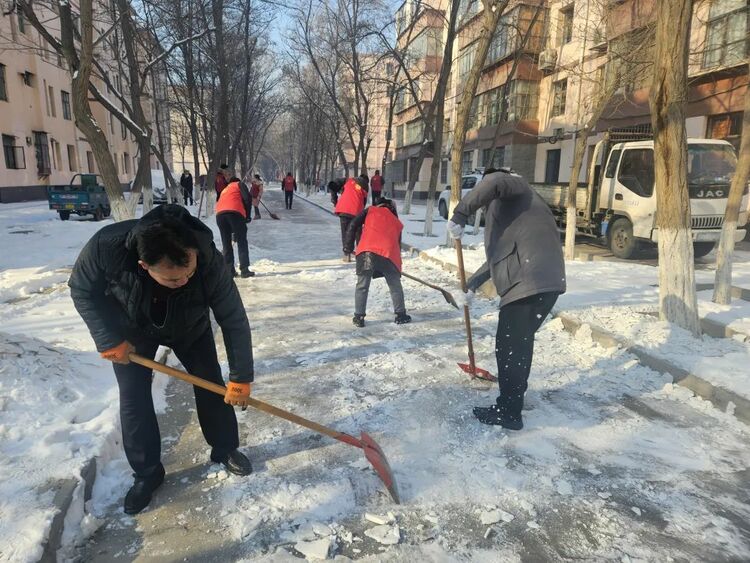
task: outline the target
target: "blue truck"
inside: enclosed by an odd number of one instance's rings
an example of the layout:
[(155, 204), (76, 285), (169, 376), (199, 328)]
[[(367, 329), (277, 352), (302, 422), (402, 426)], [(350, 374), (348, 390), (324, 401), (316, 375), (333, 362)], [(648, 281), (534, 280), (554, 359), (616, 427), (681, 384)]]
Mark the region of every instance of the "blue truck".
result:
[(104, 186), (98, 183), (96, 174), (76, 174), (68, 185), (56, 185), (47, 187), (49, 208), (58, 212), (60, 219), (64, 221), (69, 219), (71, 214), (84, 215), (92, 215), (96, 222), (111, 214), (110, 204)]

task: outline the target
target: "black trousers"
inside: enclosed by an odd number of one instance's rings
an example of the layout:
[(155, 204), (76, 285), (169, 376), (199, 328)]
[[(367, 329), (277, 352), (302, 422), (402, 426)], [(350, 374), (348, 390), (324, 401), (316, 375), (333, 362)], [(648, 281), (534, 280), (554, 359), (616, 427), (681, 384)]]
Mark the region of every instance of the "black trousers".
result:
[(377, 205), (381, 198), (381, 191), (377, 191), (373, 190), (372, 193), (372, 205)]
[(558, 297), (559, 293), (541, 293), (501, 306), (496, 337), (496, 356), (500, 394), (497, 399), (497, 405), (512, 417), (519, 418), (523, 407), (524, 394), (527, 389), (533, 355), (535, 334), (553, 307)]
[(194, 204), (193, 195), (193, 189), (191, 188), (183, 187), (182, 189), (183, 193), (184, 205), (188, 205), (188, 200), (191, 206)]
[[(342, 250), (345, 243), (346, 238), (346, 234), (350, 225), (354, 218), (353, 216), (345, 214), (339, 215), (340, 221), (341, 230), (342, 246)], [(356, 235), (355, 243), (359, 243), (361, 236), (361, 232)]]
[(292, 209), (292, 205), (294, 193), (293, 191), (285, 191), (285, 199), (286, 209)]
[(226, 265), (234, 273), (234, 253), (232, 243), (232, 235), (234, 235), (234, 240), (237, 244), (240, 266), (241, 271), (249, 269), (249, 254), (247, 238), (247, 224), (244, 217), (239, 213), (230, 211), (218, 214), (215, 219), (220, 232), (222, 243), (222, 251)]
[[(160, 434), (151, 392), (152, 370), (134, 363), (125, 365), (113, 364), (119, 388), (120, 402), (120, 414), (123, 444), (127, 459), (137, 477), (147, 477), (159, 468), (161, 448)], [(224, 403), (221, 395), (193, 386), (198, 417), (204, 437), (212, 448), (211, 459), (219, 462), (239, 446), (238, 426), (233, 407)], [(187, 345), (178, 344), (171, 346), (177, 357), (189, 372), (208, 381), (223, 385), (214, 339), (209, 328), (198, 340)], [(159, 343), (154, 341), (133, 341), (137, 354), (154, 359)]]

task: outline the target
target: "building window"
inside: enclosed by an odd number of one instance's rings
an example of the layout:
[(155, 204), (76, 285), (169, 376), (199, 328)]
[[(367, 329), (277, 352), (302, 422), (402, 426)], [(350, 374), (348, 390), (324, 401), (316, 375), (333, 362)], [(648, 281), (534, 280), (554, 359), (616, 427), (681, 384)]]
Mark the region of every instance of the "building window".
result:
[(123, 169), (125, 174), (129, 176), (130, 174), (130, 158), (128, 153), (123, 153)]
[(477, 44), (476, 42), (464, 49), (459, 58), (459, 80), (466, 78), (471, 70), (477, 49)]
[(557, 116), (564, 115), (566, 103), (567, 85), (567, 78), (553, 83), (553, 102), (550, 117), (553, 118)]
[(560, 45), (564, 45), (570, 43), (573, 38), (574, 4), (571, 4), (560, 10), (559, 22), (560, 28)]
[(48, 137), (46, 132), (33, 132), (34, 138), (34, 142), (38, 174), (44, 176), (49, 175), (51, 171), (50, 166), (49, 144)]
[(71, 115), (70, 94), (65, 91), (61, 91), (61, 105), (62, 109), (63, 119), (67, 120), (71, 120)]
[(396, 129), (396, 147), (400, 147), (404, 146), (404, 126), (402, 125), (398, 125)]
[(480, 121), (480, 102), (484, 95), (480, 95), (473, 98), (470, 110), (467, 126), (467, 131), (479, 127)]
[(462, 155), (462, 174), (467, 174), (471, 172), (473, 168), (473, 149), (468, 151), (464, 151)]
[(726, 140), (733, 144), (736, 150), (739, 151), (740, 141), (742, 130), (743, 112), (736, 112), (720, 115), (708, 116), (707, 137), (713, 139), (719, 139)]
[(88, 172), (92, 174), (96, 172), (95, 160), (94, 157), (93, 152), (87, 150), (86, 155), (88, 171)]
[(33, 87), (34, 79), (34, 77), (33, 73), (27, 71), (23, 73), (21, 73), (22, 77), (23, 84), (29, 87)]
[(551, 150), (547, 150), (546, 154), (545, 173), (545, 183), (550, 184), (556, 184), (559, 180), (559, 175), (561, 155), (561, 149), (553, 149)]
[(17, 14), (18, 29), (20, 32), (25, 34), (26, 32), (25, 18), (20, 8), (19, 7)]
[(121, 121), (120, 123), (121, 127), (121, 136), (122, 140), (127, 140), (127, 128), (125, 122)]
[(494, 150), (494, 159), (493, 156), (493, 149), (491, 148), (482, 150), (482, 166), (485, 168), (493, 168), (498, 169), (504, 165), (505, 146), (501, 147), (496, 147)]
[(0, 64), (0, 101), (8, 101), (8, 96), (7, 91), (5, 65)]
[(114, 167), (117, 175), (119, 176), (120, 172), (119, 171), (119, 160), (116, 153), (113, 153), (112, 156)]
[(750, 17), (750, 9), (747, 0), (714, 0), (711, 6), (707, 26), (707, 36), (703, 64), (703, 68), (710, 68), (720, 66), (729, 66), (744, 62), (750, 51), (750, 40), (748, 36), (748, 21)]
[(73, 172), (77, 171), (78, 169), (76, 153), (74, 145), (67, 145), (67, 150), (69, 166), (69, 170)]
[(50, 107), (51, 115), (52, 117), (56, 117), (56, 107), (54, 95), (54, 90), (51, 84), (48, 88), (48, 95)]
[(114, 134), (115, 130), (114, 123), (114, 116), (110, 111), (109, 116), (109, 118), (110, 134)]
[(61, 166), (61, 155), (59, 143), (55, 139), (50, 139), (51, 148), (52, 166), (55, 170), (60, 170)]
[(418, 120), (415, 120), (406, 124), (405, 135), (405, 145), (409, 145), (416, 144), (421, 142), (423, 138), (423, 133), (424, 129), (422, 119)]
[(440, 173), (440, 183), (443, 184), (447, 184), (448, 180), (448, 167), (449, 165), (448, 160), (442, 160), (441, 162)]
[[(521, 80), (515, 80), (511, 82), (509, 90), (508, 110), (507, 120), (510, 121), (532, 119), (536, 119), (538, 103), (538, 88), (539, 84), (536, 82)], [(564, 112), (564, 100), (563, 102), (563, 114)]]
[(2, 135), (3, 150), (5, 159), (6, 169), (25, 169), (25, 162), (24, 147), (15, 145), (15, 137), (10, 135)]

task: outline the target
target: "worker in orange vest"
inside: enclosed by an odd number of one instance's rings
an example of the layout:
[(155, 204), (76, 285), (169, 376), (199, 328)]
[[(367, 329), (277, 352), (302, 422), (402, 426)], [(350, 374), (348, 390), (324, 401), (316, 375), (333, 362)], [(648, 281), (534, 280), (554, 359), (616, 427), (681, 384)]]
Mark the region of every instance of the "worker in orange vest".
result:
[(286, 176), (282, 181), (282, 189), (285, 193), (285, 197), (286, 209), (291, 210), (294, 192), (297, 190), (297, 186), (296, 181), (291, 172), (288, 172)]
[(402, 264), (400, 243), (403, 225), (398, 218), (397, 212), (392, 200), (381, 198), (378, 204), (365, 209), (352, 220), (347, 231), (344, 244), (344, 252), (349, 254), (353, 251), (355, 239), (361, 233), (356, 252), (356, 271), (358, 278), (355, 291), (355, 310), (352, 322), (357, 327), (364, 327), (369, 289), (372, 278), (385, 277), (391, 296), (394, 308), (396, 324), (408, 324), (412, 319), (406, 312), (402, 286), (400, 281)]
[(232, 243), (232, 237), (237, 244), (240, 264), (240, 277), (245, 278), (253, 277), (255, 273), (249, 270), (249, 254), (247, 238), (247, 225), (251, 220), (251, 212), (252, 206), (250, 194), (247, 186), (236, 177), (232, 175), (228, 184), (222, 191), (216, 206), (216, 221), (220, 232), (222, 243), (222, 251), (225, 262), (233, 277), (237, 276), (234, 263), (234, 253)]
[(363, 175), (355, 179), (349, 178), (345, 181), (334, 210), (335, 214), (339, 216), (341, 225), (342, 245), (344, 248), (344, 261), (350, 262), (352, 250), (346, 251), (346, 242), (347, 232), (353, 219), (362, 212), (366, 204), (368, 189), (368, 181), (367, 177)]
[(250, 192), (252, 199), (252, 204), (255, 212), (254, 219), (260, 219), (261, 217), (259, 209), (260, 202), (263, 194), (264, 189), (263, 182), (259, 174), (255, 174), (253, 179), (251, 183), (251, 187)]
[(383, 179), (381, 175), (379, 170), (376, 170), (373, 176), (370, 181), (370, 186), (372, 194), (372, 204), (375, 205), (377, 204), (381, 196), (383, 188)]

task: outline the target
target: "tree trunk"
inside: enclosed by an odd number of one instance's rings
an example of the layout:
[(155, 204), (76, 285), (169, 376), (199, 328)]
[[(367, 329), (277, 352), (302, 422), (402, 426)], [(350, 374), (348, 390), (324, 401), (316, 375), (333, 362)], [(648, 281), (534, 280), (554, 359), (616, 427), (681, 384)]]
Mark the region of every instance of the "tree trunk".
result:
[(726, 305), (731, 302), (732, 286), (732, 261), (734, 249), (734, 235), (736, 231), (744, 191), (747, 185), (750, 174), (750, 85), (745, 94), (745, 99), (741, 143), (738, 158), (737, 168), (733, 177), (727, 204), (720, 242), (717, 249), (717, 261), (713, 302)]
[[(489, 0), (483, 0), (482, 26), (477, 44), (477, 50), (470, 73), (465, 81), (456, 118), (451, 156), (452, 167), (451, 174), (451, 193), (449, 217), (461, 198), (462, 153), (464, 146), (468, 121), (474, 96), (489, 48), (499, 20), (507, 5), (508, 0), (502, 0), (493, 5), (493, 9), (488, 9)], [(446, 244), (450, 244), (447, 232), (446, 234)]]
[(567, 196), (566, 207), (566, 223), (564, 255), (566, 260), (573, 260), (575, 257), (575, 240), (577, 221), (577, 196), (578, 180), (583, 161), (583, 159), (587, 145), (588, 131), (584, 128), (576, 139)]
[(659, 268), (660, 318), (675, 324), (697, 336), (700, 332), (694, 272), (694, 256), (691, 232), (691, 213), (687, 179), (687, 137), (685, 123), (690, 26), (693, 0), (661, 0), (656, 5), (656, 47), (653, 84), (650, 93), (651, 114), (654, 133), (654, 155), (657, 213)]

